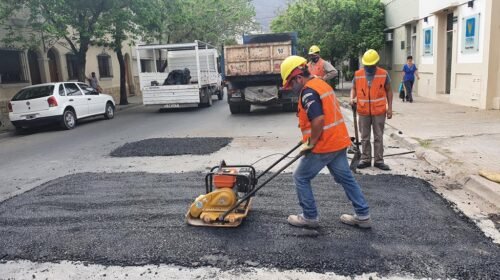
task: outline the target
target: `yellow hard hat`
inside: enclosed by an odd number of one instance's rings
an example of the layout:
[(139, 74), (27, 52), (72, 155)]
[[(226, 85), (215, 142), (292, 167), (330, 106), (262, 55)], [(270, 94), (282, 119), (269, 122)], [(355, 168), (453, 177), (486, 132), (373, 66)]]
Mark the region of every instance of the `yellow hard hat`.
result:
[(380, 57), (376, 50), (370, 49), (363, 54), (362, 61), (363, 65), (368, 66), (372, 66), (378, 63), (380, 59)]
[(314, 45), (310, 47), (308, 55), (309, 53), (309, 55), (313, 54), (318, 53), (320, 52), (320, 48), (316, 45)]
[(305, 66), (307, 62), (308, 61), (304, 58), (299, 56), (289, 56), (281, 63), (280, 68), (281, 76), (283, 81), (283, 85), (286, 89), (290, 77), (293, 71), (297, 68), (301, 66)]

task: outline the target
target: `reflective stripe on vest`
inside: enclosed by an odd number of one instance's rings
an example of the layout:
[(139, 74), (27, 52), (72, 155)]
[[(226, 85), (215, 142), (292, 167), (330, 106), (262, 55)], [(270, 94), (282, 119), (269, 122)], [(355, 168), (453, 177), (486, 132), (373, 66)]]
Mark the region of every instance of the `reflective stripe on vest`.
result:
[[(314, 153), (328, 153), (338, 151), (346, 148), (352, 144), (342, 115), (338, 101), (332, 88), (324, 81), (318, 78), (313, 78), (307, 82), (304, 88), (310, 88), (319, 94), (323, 111), (324, 123), (323, 130), (319, 139), (312, 151)], [(305, 141), (311, 137), (312, 129), (307, 113), (301, 102), (299, 102), (298, 107), (299, 126), (303, 136), (301, 140)], [(304, 97), (301, 92), (300, 101)]]
[(320, 99), (323, 99), (329, 96), (334, 95), (334, 91), (333, 90), (331, 91), (326, 93), (320, 96)]
[[(323, 125), (323, 130), (327, 130), (334, 127), (339, 125), (345, 122), (344, 121), (342, 118), (341, 120), (339, 120), (331, 124), (324, 126)], [(302, 132), (303, 136), (305, 134), (310, 134), (312, 132), (311, 129), (307, 129), (309, 130), (303, 130)]]
[(358, 102), (362, 101), (361, 102), (373, 103), (381, 101), (386, 100), (386, 97), (382, 97), (384, 98), (372, 99), (374, 100), (365, 99), (367, 100), (363, 99), (358, 99)]
[[(388, 76), (386, 75), (374, 75), (374, 78), (385, 78)], [(358, 79), (364, 79), (367, 77), (365, 76), (359, 76), (354, 78), (355, 80)]]
[(366, 116), (371, 115), (375, 116), (385, 114), (387, 109), (387, 99), (385, 87), (387, 76), (387, 72), (381, 68), (377, 67), (370, 86), (369, 87), (368, 82), (364, 68), (355, 72), (355, 84), (357, 100), (357, 111), (359, 115), (364, 115)]

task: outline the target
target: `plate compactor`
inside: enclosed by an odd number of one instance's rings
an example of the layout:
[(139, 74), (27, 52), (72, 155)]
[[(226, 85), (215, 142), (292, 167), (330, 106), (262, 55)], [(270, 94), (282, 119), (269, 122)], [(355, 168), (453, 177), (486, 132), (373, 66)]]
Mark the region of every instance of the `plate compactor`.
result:
[(267, 184), (302, 156), (302, 152), (298, 154), (289, 162), (282, 167), (275, 173), (261, 184), (257, 186), (258, 180), (303, 144), (299, 143), (294, 148), (284, 155), (265, 170), (257, 176), (255, 168), (251, 165), (227, 165), (223, 160), (219, 166), (212, 168), (205, 178), (206, 194), (198, 196), (190, 207), (186, 215), (186, 220), (189, 225), (197, 226), (220, 227), (235, 227), (239, 226), (247, 215), (251, 207), (253, 198), (256, 192)]

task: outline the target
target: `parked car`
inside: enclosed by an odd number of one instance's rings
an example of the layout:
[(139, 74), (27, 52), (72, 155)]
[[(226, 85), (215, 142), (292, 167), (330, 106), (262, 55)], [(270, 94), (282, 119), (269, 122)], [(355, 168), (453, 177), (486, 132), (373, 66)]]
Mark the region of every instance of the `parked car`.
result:
[(102, 115), (107, 119), (111, 119), (114, 117), (115, 105), (113, 99), (110, 95), (98, 93), (95, 89), (84, 83), (74, 82), (64, 82), (60, 83), (50, 83), (42, 84), (26, 87), (19, 91), (8, 104), (9, 114), (9, 118), (11, 122), (17, 130), (52, 123), (59, 123), (65, 129), (73, 129), (76, 125), (77, 120), (95, 116)]

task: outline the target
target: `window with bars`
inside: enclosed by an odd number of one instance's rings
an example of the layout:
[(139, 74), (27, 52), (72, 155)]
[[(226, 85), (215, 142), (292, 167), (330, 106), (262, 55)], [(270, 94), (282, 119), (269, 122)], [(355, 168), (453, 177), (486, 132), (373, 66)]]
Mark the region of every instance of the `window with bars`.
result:
[(67, 69), (68, 73), (68, 79), (71, 80), (77, 80), (78, 78), (78, 62), (77, 57), (76, 55), (72, 53), (69, 53), (67, 54), (66, 55)]
[(29, 82), (29, 72), (28, 67), (27, 58), (23, 51), (17, 50), (4, 49), (0, 49), (0, 84), (17, 83), (25, 83)]
[(112, 78), (113, 76), (111, 62), (111, 57), (107, 54), (102, 54), (97, 56), (98, 61), (99, 75), (100, 78)]

